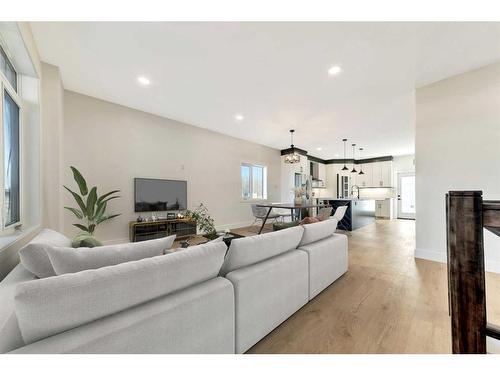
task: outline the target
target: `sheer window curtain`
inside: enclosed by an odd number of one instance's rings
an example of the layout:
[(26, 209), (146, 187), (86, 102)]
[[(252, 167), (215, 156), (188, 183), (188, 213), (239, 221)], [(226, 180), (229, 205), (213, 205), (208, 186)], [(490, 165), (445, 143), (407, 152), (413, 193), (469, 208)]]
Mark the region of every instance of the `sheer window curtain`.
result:
[(20, 221), (20, 194), (19, 147), (20, 130), (19, 127), (19, 107), (5, 90), (4, 95), (3, 117), (4, 117), (4, 183), (4, 213), (5, 227), (14, 224)]

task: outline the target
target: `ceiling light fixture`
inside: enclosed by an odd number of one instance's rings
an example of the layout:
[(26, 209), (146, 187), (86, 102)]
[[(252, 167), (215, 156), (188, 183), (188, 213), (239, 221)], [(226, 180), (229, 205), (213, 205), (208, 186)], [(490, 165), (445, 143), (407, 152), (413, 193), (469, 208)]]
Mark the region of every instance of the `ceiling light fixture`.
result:
[(317, 147), (316, 150), (318, 151), (322, 151), (322, 147)]
[(355, 168), (355, 148), (356, 144), (352, 144), (353, 152), (353, 169), (352, 167), (351, 173), (357, 173), (357, 170)]
[(290, 147), (291, 153), (290, 153), (285, 156), (284, 162), (287, 164), (295, 164), (300, 162), (300, 156), (299, 154), (295, 152), (295, 150), (293, 142), (294, 129), (292, 129), (288, 132), (290, 132), (291, 140), (291, 145)]
[[(360, 170), (359, 175), (363, 175), (365, 174), (362, 169), (363, 165), (362, 163), (360, 166)], [(359, 148), (360, 154), (360, 159), (361, 157), (361, 153), (363, 150), (363, 148)]]
[(328, 74), (333, 76), (339, 74), (341, 71), (342, 70), (340, 66), (336, 65), (333, 66), (328, 69)]
[(244, 120), (244, 116), (240, 114), (236, 114), (234, 117), (236, 121), (242, 121)]
[(138, 82), (143, 85), (146, 86), (150, 84), (150, 80), (147, 78), (143, 76), (139, 76), (137, 79)]
[(342, 139), (342, 140), (344, 144), (344, 167), (343, 165), (342, 171), (347, 171), (348, 169), (346, 165), (346, 145), (347, 139)]

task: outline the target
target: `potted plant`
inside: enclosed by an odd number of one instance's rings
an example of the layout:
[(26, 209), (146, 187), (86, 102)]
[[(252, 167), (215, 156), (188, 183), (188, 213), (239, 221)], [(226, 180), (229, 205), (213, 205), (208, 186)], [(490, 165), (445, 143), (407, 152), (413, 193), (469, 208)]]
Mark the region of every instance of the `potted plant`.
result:
[(197, 226), (203, 234), (204, 237), (210, 240), (216, 239), (218, 236), (215, 228), (214, 221), (209, 214), (206, 206), (201, 203), (196, 209), (192, 210), (186, 210), (185, 217), (197, 222)]
[(63, 186), (74, 198), (79, 208), (67, 207), (63, 207), (75, 215), (77, 219), (82, 220), (83, 223), (72, 224), (83, 231), (75, 237), (72, 243), (73, 247), (93, 247), (103, 245), (94, 236), (94, 232), (98, 225), (121, 214), (115, 214), (107, 215), (106, 212), (108, 202), (113, 199), (120, 198), (116, 194), (121, 190), (114, 190), (100, 196), (97, 193), (97, 187), (93, 187), (89, 190), (85, 179), (79, 171), (75, 167), (71, 166), (73, 177), (77, 184), (80, 194), (73, 191), (66, 186)]

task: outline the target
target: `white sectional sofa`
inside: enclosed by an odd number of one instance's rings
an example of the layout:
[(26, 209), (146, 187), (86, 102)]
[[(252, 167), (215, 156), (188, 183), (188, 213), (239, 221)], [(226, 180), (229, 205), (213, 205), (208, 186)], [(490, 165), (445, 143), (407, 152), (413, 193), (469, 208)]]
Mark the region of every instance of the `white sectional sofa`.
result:
[[(66, 246), (63, 235), (44, 232), (35, 239), (49, 256), (40, 251), (36, 253), (43, 266), (37, 269), (36, 261), (22, 253), (21, 262), (0, 284), (0, 353), (242, 353), (246, 351), (347, 271), (347, 236), (335, 234), (336, 220), (327, 221), (291, 228), (276, 232), (233, 240), (229, 250), (223, 242), (214, 242), (163, 255), (150, 250), (147, 258), (136, 260), (137, 256), (129, 244), (130, 262), (124, 257), (119, 264), (100, 254), (92, 261), (85, 259), (86, 253), (64, 257), (62, 247)], [(65, 258), (92, 268), (77, 272), (68, 271), (79, 267), (74, 264), (64, 265)], [(38, 278), (31, 272), (42, 272), (46, 277)], [(47, 261), (58, 264), (55, 271)]]

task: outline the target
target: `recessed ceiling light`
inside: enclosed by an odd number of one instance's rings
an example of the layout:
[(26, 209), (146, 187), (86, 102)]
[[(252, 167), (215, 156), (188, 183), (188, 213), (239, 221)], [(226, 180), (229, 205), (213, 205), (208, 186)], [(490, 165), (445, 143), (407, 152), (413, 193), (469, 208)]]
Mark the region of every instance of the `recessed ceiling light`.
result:
[(341, 156), (338, 154), (333, 155), (336, 157), (337, 157)]
[(139, 76), (137, 79), (137, 81), (141, 84), (146, 86), (150, 84), (150, 80), (147, 78), (143, 76)]
[(239, 121), (243, 121), (244, 120), (244, 116), (240, 114), (237, 114), (234, 116), (235, 120)]
[(330, 67), (328, 71), (329, 75), (336, 75), (340, 73), (342, 69), (341, 68), (341, 67), (337, 65), (333, 65), (335, 66)]
[(321, 151), (322, 149), (322, 147), (317, 147), (316, 150)]

